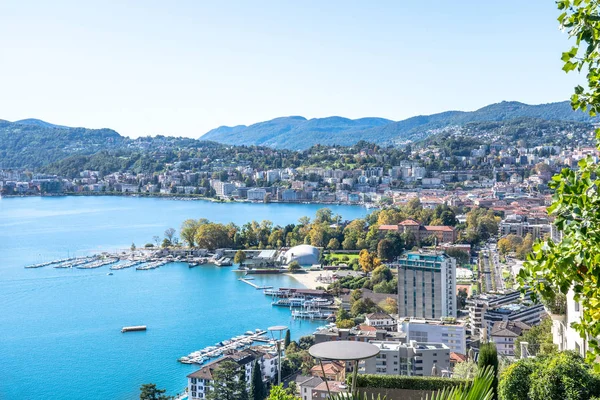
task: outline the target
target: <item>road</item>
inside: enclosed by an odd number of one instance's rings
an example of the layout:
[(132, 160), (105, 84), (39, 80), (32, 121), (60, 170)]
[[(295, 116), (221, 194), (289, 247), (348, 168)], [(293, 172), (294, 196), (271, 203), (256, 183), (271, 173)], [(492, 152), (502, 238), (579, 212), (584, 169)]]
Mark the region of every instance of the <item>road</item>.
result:
[(481, 272), (483, 277), (482, 288), (485, 292), (501, 291), (505, 289), (505, 284), (502, 273), (502, 269), (499, 258), (496, 245), (494, 244), (487, 244), (481, 251)]

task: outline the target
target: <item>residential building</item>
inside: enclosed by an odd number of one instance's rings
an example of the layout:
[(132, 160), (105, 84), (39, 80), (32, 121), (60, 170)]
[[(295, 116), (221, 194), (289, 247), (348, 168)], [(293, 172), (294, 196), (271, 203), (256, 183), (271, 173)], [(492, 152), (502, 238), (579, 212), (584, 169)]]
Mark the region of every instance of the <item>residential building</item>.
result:
[(446, 345), (439, 343), (427, 343), (412, 341), (405, 343), (378, 341), (373, 341), (370, 343), (380, 348), (380, 353), (375, 357), (359, 362), (359, 372), (367, 374), (394, 375), (417, 376), (432, 376), (434, 364), (436, 367), (438, 376), (442, 375), (442, 372), (450, 369), (450, 350)]
[(496, 321), (491, 330), (490, 337), (490, 341), (495, 343), (499, 355), (508, 356), (514, 356), (514, 343), (516, 339), (531, 328), (530, 326), (520, 321)]
[(398, 321), (398, 330), (406, 334), (406, 341), (428, 342), (445, 344), (453, 352), (463, 354), (467, 354), (466, 341), (466, 325), (464, 321), (456, 321), (452, 319), (427, 319), (407, 318)]
[(558, 351), (572, 350), (584, 356), (589, 349), (589, 345), (586, 339), (581, 338), (579, 334), (572, 326), (572, 324), (580, 322), (583, 311), (580, 304), (574, 300), (574, 294), (572, 290), (570, 290), (567, 295), (566, 302), (566, 311), (564, 315), (551, 315), (553, 325), (552, 329), (553, 341), (558, 347)]
[(313, 400), (321, 399), (321, 400), (329, 398), (329, 391), (333, 394), (346, 393), (349, 389), (345, 382), (335, 381), (326, 381), (328, 382), (323, 382), (318, 385), (313, 389), (312, 396)]
[(311, 370), (310, 375), (318, 377), (325, 379), (329, 381), (344, 381), (346, 376), (346, 366), (344, 362), (336, 361), (323, 361), (323, 368), (321, 368), (321, 365), (315, 365)]
[(234, 350), (220, 358), (205, 365), (199, 370), (188, 375), (188, 392), (189, 400), (204, 400), (211, 389), (214, 379), (214, 373), (219, 367), (221, 363), (227, 360), (237, 363), (244, 371), (244, 378), (249, 389), (250, 386), (254, 362), (258, 360), (263, 378), (263, 380), (268, 381), (272, 380), (277, 374), (277, 357), (272, 354), (250, 348), (239, 351)]
[(391, 264), (398, 269), (398, 304), (400, 317), (413, 317), (433, 319), (444, 317), (456, 317), (457, 313), (456, 298), (456, 260), (442, 252), (430, 252), (420, 251), (418, 252), (407, 252), (398, 259), (396, 264)]
[[(299, 375), (295, 380), (301, 400), (313, 400), (313, 391), (319, 385), (324, 382), (320, 377), (314, 376), (307, 376)], [(318, 398), (314, 398), (315, 400)]]
[(366, 325), (374, 327), (378, 329), (382, 329), (388, 331), (395, 331), (397, 327), (396, 321), (393, 317), (388, 314), (381, 312), (374, 312), (376, 313), (367, 314), (365, 317), (365, 323)]
[(396, 225), (381, 225), (378, 230), (387, 231), (393, 231), (403, 233), (412, 234), (419, 243), (432, 235), (437, 238), (438, 243), (454, 243), (456, 240), (456, 231), (454, 227), (448, 226), (425, 226), (413, 219), (407, 219)]
[[(510, 293), (500, 295), (484, 294), (471, 298), (467, 302), (467, 306), (469, 313), (469, 328), (473, 336), (478, 337), (482, 334), (481, 330), (484, 328), (484, 315), (487, 310), (503, 305), (514, 303), (521, 301), (521, 294), (518, 290)], [(524, 299), (529, 300), (529, 293), (526, 293)]]
[(543, 304), (533, 304), (530, 302), (523, 302), (525, 303), (508, 304), (499, 306), (492, 308), (488, 308), (483, 315), (483, 328), (488, 330), (487, 331), (488, 338), (491, 334), (492, 328), (496, 322), (509, 321), (513, 322), (518, 321), (522, 322), (530, 326), (535, 326), (540, 324), (541, 320), (546, 314)]
[(254, 188), (247, 191), (247, 199), (253, 201), (264, 201), (265, 197), (267, 194), (266, 190), (262, 188)]

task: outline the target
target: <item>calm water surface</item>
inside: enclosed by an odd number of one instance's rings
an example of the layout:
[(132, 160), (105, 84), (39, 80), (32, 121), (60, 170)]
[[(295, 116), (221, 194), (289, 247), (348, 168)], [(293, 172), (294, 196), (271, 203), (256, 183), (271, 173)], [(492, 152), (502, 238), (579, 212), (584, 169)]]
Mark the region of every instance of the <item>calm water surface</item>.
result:
[[(276, 224), (295, 223), (301, 215), (314, 216), (319, 205), (230, 204), (145, 198), (113, 197), (62, 197), (58, 198), (2, 198), (0, 204), (0, 399), (134, 399), (138, 397), (140, 384), (152, 382), (174, 394), (186, 386), (186, 375), (198, 367), (178, 363), (176, 359), (193, 351), (250, 330), (281, 324), (290, 326), (293, 338), (310, 333), (321, 323), (291, 320), (289, 310), (271, 307), (269, 299), (250, 286), (237, 281), (238, 275), (230, 269), (206, 266), (189, 269), (186, 264), (170, 264), (151, 271), (121, 270), (107, 277), (108, 267), (90, 270), (42, 268), (24, 269), (25, 265), (58, 258), (129, 247), (133, 241), (139, 247), (171, 227), (177, 229), (186, 218), (207, 218), (214, 221), (241, 224), (253, 220), (269, 219)], [(256, 281), (275, 286), (300, 287), (296, 281), (286, 276), (259, 276)], [(366, 215), (365, 208), (349, 206), (330, 206), (346, 220)], [(148, 332), (120, 334), (121, 326), (147, 324)]]

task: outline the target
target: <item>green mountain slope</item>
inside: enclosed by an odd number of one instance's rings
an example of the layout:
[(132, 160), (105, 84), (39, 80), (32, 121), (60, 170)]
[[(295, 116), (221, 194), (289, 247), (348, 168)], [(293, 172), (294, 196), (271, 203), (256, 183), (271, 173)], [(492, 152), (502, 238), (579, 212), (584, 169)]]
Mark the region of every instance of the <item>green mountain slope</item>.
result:
[(590, 117), (582, 112), (573, 112), (568, 101), (563, 102), (535, 105), (529, 105), (518, 102), (503, 102), (487, 106), (473, 112), (451, 111), (425, 116), (418, 116), (395, 122), (379, 118), (366, 118), (355, 120), (338, 117), (333, 117), (308, 120), (302, 117), (284, 117), (247, 126), (221, 127), (207, 133), (201, 138), (228, 144), (247, 145), (263, 145), (279, 148), (302, 150), (316, 144), (331, 145), (351, 145), (361, 140), (384, 145), (401, 143), (421, 140), (435, 134), (437, 130), (453, 126), (461, 126), (471, 122), (507, 121), (523, 117), (549, 121), (562, 121), (591, 122)]

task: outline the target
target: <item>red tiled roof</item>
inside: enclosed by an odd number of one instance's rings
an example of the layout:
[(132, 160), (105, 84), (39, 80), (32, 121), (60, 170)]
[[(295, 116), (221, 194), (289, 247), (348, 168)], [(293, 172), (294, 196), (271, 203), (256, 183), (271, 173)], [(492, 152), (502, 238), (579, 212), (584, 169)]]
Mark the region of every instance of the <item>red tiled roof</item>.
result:
[(451, 352), (450, 355), (450, 361), (453, 362), (457, 363), (464, 362), (467, 360), (467, 356), (463, 354), (459, 353)]
[(425, 230), (430, 231), (438, 231), (453, 232), (454, 230), (454, 228), (449, 226), (424, 226)]
[(417, 221), (413, 219), (407, 219), (399, 223), (399, 225), (408, 226), (420, 225), (421, 224)]
[(399, 228), (399, 226), (397, 225), (380, 225), (379, 228), (379, 230), (393, 230), (397, 231)]

